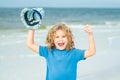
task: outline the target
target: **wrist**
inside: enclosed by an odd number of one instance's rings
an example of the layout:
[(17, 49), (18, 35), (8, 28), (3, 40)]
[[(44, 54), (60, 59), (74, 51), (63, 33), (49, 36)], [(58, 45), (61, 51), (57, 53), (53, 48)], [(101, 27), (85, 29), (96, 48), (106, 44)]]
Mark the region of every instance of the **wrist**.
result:
[(34, 32), (36, 30), (33, 29), (28, 30)]
[(93, 34), (91, 33), (87, 35), (90, 37), (93, 38)]
[(88, 36), (93, 36), (92, 32), (90, 32), (89, 31)]

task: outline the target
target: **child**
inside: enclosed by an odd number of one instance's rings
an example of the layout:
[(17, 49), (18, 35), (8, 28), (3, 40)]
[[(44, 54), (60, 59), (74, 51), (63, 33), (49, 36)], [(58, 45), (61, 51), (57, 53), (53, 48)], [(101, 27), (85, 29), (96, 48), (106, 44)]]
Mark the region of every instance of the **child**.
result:
[(83, 60), (89, 57), (94, 55), (96, 51), (94, 39), (91, 29), (88, 25), (83, 29), (88, 33), (89, 41), (89, 48), (86, 50), (76, 49), (74, 46), (73, 36), (71, 31), (69, 27), (65, 24), (64, 23), (60, 23), (60, 24), (55, 25), (49, 30), (46, 41), (47, 45), (48, 46), (44, 46), (40, 45), (34, 43), (34, 34), (35, 30), (29, 30), (27, 42), (27, 46), (32, 50), (45, 58), (47, 63), (47, 69), (46, 80), (76, 80), (77, 66), (78, 61)]

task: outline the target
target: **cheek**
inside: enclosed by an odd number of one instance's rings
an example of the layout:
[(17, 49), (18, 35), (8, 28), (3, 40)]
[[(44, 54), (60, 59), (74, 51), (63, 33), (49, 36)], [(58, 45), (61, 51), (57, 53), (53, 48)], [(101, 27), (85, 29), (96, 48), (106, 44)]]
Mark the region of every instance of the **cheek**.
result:
[(59, 40), (56, 39), (54, 39), (54, 43), (55, 43)]
[(68, 39), (66, 38), (63, 39), (65, 40), (63, 41), (68, 42)]

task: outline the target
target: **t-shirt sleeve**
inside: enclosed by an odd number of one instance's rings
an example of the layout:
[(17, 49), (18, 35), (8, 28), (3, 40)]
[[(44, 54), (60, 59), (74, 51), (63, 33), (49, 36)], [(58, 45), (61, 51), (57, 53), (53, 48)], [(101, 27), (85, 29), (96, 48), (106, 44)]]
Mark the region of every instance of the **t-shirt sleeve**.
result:
[(76, 48), (76, 52), (78, 61), (83, 60), (87, 59), (85, 57), (85, 50), (77, 49)]
[(45, 57), (46, 58), (48, 54), (48, 47), (46, 46), (39, 46), (39, 55)]

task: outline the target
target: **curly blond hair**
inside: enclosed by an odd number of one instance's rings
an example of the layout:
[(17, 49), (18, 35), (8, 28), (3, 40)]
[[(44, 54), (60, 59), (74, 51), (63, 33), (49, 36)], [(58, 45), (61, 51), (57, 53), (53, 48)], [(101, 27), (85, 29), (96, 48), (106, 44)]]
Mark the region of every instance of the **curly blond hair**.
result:
[(55, 25), (51, 28), (50, 28), (49, 32), (48, 32), (46, 40), (46, 45), (47, 43), (48, 47), (50, 50), (54, 48), (55, 47), (54, 40), (55, 34), (57, 30), (61, 30), (65, 32), (65, 36), (66, 34), (68, 41), (68, 45), (67, 43), (66, 49), (69, 50), (73, 48), (74, 48), (73, 34), (72, 33), (69, 27), (64, 23), (60, 23)]

